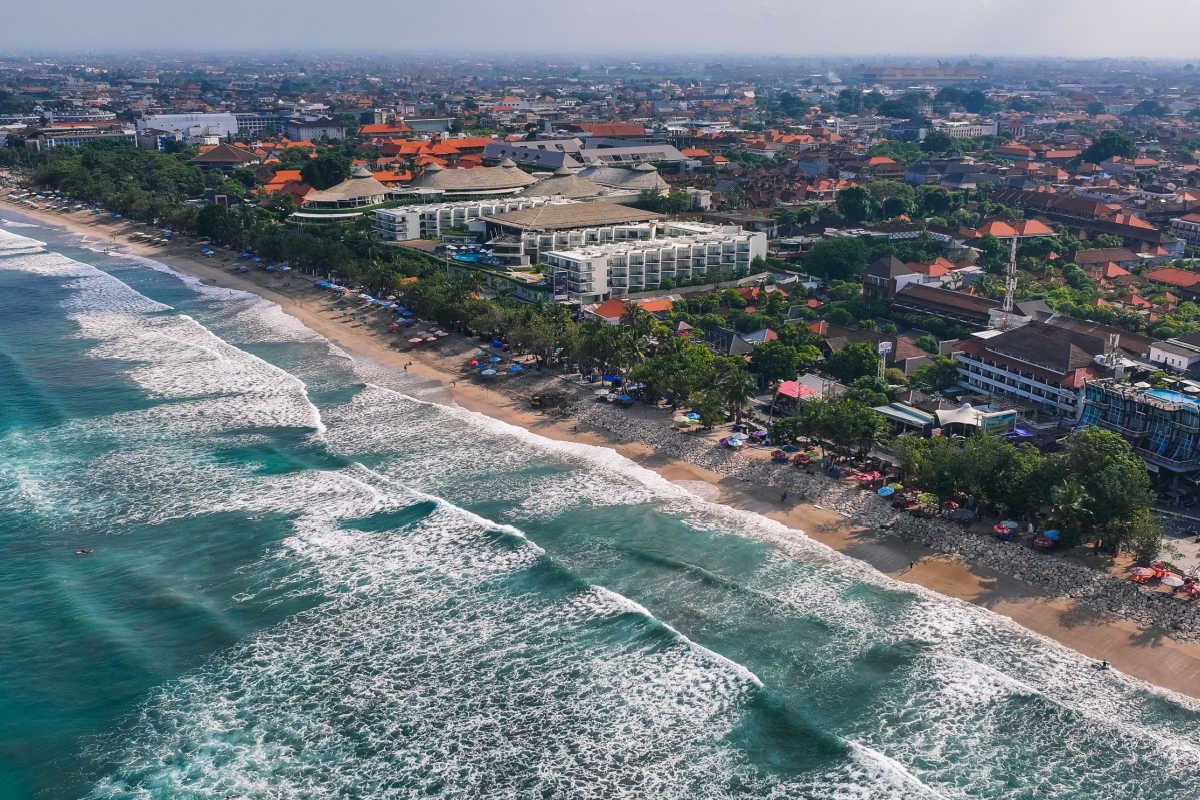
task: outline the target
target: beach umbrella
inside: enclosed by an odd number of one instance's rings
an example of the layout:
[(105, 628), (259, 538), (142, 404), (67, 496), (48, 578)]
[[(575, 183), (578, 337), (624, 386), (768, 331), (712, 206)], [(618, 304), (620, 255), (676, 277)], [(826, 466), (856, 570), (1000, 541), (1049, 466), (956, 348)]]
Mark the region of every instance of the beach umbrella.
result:
[(473, 366), (478, 366), (480, 362), (477, 360), (472, 360), (468, 362), (468, 365)]
[(398, 328), (400, 327), (398, 323), (394, 322), (390, 323), (389, 328)]
[(252, 258), (253, 261), (257, 263), (262, 261), (262, 258), (256, 256)]
[(876, 491), (879, 496), (886, 497), (891, 496), (896, 491), (890, 486), (885, 486)]
[(409, 311), (405, 311), (401, 313), (403, 317), (411, 317), (413, 316), (413, 312)]
[(522, 371), (522, 369), (521, 365), (520, 365), (515, 364), (510, 367), (510, 371), (513, 372), (518, 372)]
[(499, 357), (492, 356), (488, 360), (489, 363), (499, 363), (503, 360)]
[(1141, 577), (1147, 577), (1153, 575), (1153, 570), (1145, 567), (1134, 567), (1129, 570), (1130, 574)]
[(493, 340), (492, 343), (492, 347), (497, 348), (502, 348), (504, 343), (499, 340)]
[(1006, 520), (1001, 523), (1002, 524), (1010, 529), (1015, 530), (1019, 528), (1019, 523), (1015, 521), (1011, 520)]
[(1051, 529), (1043, 532), (1043, 536), (1054, 541), (1058, 541), (1060, 536), (1060, 531), (1056, 529)]
[(1003, 535), (1008, 533), (1009, 529), (1004, 525), (999, 523), (993, 526), (993, 532), (999, 535)]
[(480, 374), (484, 376), (493, 376), (497, 374), (496, 370), (492, 369), (486, 369), (482, 370)]
[(247, 258), (251, 257), (251, 253), (247, 252), (243, 252), (240, 257), (243, 258)]
[(419, 337), (409, 338), (409, 343), (417, 344), (422, 343), (423, 340)]
[(1184, 580), (1177, 576), (1169, 575), (1161, 579), (1161, 583), (1164, 585), (1174, 587), (1179, 587), (1184, 585)]
[(632, 396), (622, 394), (617, 397), (618, 401), (623, 402), (632, 402), (633, 400)]

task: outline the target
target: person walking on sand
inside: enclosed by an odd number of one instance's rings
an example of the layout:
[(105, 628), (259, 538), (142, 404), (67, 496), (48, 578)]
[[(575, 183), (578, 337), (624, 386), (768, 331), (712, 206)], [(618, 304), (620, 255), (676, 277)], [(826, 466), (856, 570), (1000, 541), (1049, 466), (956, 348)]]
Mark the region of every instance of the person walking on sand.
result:
[(784, 504), (787, 500), (788, 496), (788, 492), (784, 491), (781, 496), (781, 500), (779, 501)]

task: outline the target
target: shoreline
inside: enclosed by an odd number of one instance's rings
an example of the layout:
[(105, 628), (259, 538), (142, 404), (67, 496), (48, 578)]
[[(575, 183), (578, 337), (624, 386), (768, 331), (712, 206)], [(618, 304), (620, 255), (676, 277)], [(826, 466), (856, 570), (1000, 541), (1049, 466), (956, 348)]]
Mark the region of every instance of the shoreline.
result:
[(918, 543), (882, 535), (840, 512), (803, 502), (781, 505), (776, 488), (754, 485), (661, 452), (641, 441), (624, 441), (610, 430), (568, 417), (559, 419), (530, 409), (502, 391), (461, 380), (460, 368), (472, 346), (459, 336), (449, 337), (444, 351), (389, 347), (386, 328), (342, 320), (325, 297), (313, 293), (306, 278), (255, 271), (242, 273), (228, 271), (238, 260), (221, 251), (213, 256), (197, 255), (198, 246), (180, 242), (156, 247), (129, 239), (129, 234), (150, 227), (85, 212), (60, 212), (27, 208), (0, 199), (0, 210), (120, 245), (125, 251), (160, 262), (211, 286), (248, 292), (280, 306), (283, 311), (340, 347), (386, 366), (409, 370), (439, 386), (437, 401), (453, 403), (557, 441), (580, 442), (612, 449), (636, 463), (715, 502), (766, 516), (842, 553), (858, 559), (893, 578), (991, 610), (1088, 657), (1108, 660), (1116, 670), (1182, 694), (1200, 699), (1200, 642), (1175, 640), (1165, 632), (1097, 611), (1077, 600), (1052, 595), (1021, 579), (942, 555)]

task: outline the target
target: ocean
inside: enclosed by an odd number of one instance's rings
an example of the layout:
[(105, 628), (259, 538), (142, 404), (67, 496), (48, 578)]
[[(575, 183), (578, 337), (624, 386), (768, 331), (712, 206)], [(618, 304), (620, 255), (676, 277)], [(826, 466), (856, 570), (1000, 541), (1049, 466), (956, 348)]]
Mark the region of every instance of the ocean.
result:
[(898, 582), (760, 516), (712, 504), (607, 449), (550, 440), (441, 402), (438, 385), (351, 355), (254, 295), (210, 288), (145, 258), (99, 251), (102, 243), (6, 214), (0, 230), (0, 789), (2, 798), (776, 798), (1163, 798), (1200, 787), (1200, 703), (1117, 673), (1094, 671), (1086, 658), (982, 609)]

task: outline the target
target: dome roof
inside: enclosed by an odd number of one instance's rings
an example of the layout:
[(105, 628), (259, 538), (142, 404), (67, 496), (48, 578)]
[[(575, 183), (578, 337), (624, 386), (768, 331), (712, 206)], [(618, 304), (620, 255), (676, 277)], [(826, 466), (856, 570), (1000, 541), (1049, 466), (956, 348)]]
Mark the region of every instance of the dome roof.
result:
[(515, 168), (516, 164), (511, 158), (507, 157), (500, 162), (498, 166), (505, 168)]
[(355, 165), (351, 171), (351, 177), (356, 178), (363, 178), (372, 177), (372, 173), (363, 165)]
[(653, 165), (649, 163), (644, 162), (634, 167), (635, 170), (643, 172), (657, 172), (657, 168)]
[(425, 173), (434, 172), (438, 172), (443, 170), (444, 168), (442, 165), (436, 162), (430, 162), (425, 168)]

